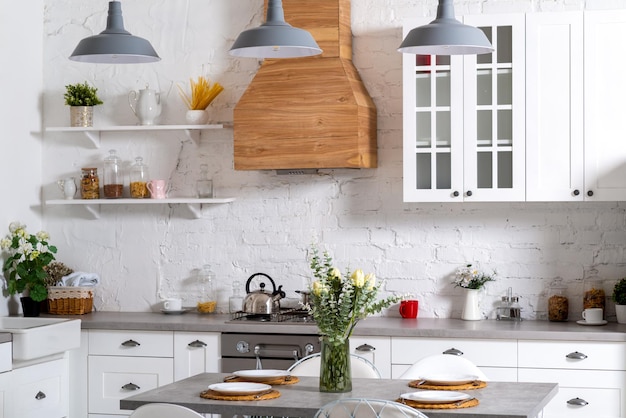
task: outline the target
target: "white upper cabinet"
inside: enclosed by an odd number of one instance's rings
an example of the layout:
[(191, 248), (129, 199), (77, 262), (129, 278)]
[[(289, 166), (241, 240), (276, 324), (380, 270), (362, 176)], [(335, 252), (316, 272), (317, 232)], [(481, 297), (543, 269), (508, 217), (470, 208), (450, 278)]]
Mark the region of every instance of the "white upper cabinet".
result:
[[(606, 11), (586, 11), (584, 15), (584, 25), (585, 37), (584, 42), (585, 102), (584, 106), (585, 118), (585, 194), (587, 200), (607, 201), (626, 201), (626, 78), (622, 73), (626, 65), (626, 55), (621, 47), (626, 36), (626, 10), (608, 10)], [(586, 196), (591, 192), (592, 196)]]
[[(524, 14), (468, 16), (464, 18), (465, 23), (479, 27), (484, 31), (496, 49), (493, 54), (458, 56), (424, 56), (403, 54), (404, 130), (404, 201), (458, 202), (467, 201), (508, 201), (525, 200), (524, 155), (525, 148), (524, 139), (524, 71)], [(411, 21), (405, 25), (405, 34), (414, 27), (428, 23), (429, 19)]]
[(526, 16), (527, 31), (526, 73), (527, 163), (526, 167), (527, 185), (527, 201), (570, 201), (583, 200), (586, 192), (583, 174), (584, 161), (583, 78), (583, 12), (566, 12), (564, 13), (533, 13)]

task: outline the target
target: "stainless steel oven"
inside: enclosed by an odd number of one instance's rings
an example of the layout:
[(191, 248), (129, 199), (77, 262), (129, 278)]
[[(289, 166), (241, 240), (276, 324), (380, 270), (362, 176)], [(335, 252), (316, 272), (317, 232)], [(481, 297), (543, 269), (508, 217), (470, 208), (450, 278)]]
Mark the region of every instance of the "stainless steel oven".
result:
[(310, 354), (320, 352), (320, 346), (319, 336), (315, 334), (246, 333), (245, 333), (221, 333), (221, 349), (222, 353), (221, 364), (221, 371), (227, 373), (239, 370), (258, 369), (277, 369), (284, 370), (300, 359)]

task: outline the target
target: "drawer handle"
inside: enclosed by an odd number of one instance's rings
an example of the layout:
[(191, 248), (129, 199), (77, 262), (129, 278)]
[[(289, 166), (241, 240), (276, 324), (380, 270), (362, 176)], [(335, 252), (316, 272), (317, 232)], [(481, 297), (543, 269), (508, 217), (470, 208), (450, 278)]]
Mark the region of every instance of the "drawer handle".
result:
[(463, 352), (455, 348), (451, 348), (444, 351), (443, 354), (447, 354), (460, 356), (464, 354)]
[(140, 388), (139, 386), (131, 382), (124, 385), (122, 387), (123, 390), (129, 390), (133, 391), (141, 389)]
[(583, 360), (587, 358), (588, 356), (582, 353), (575, 351), (577, 352), (570, 353), (566, 355), (566, 358), (578, 360)]
[(373, 346), (368, 344), (363, 344), (357, 347), (356, 346), (356, 351), (367, 352), (373, 352), (377, 349)]
[(127, 347), (136, 347), (141, 345), (141, 344), (131, 339), (126, 341), (125, 341), (120, 345)]
[(588, 402), (583, 399), (577, 397), (567, 401), (567, 404), (580, 406), (584, 406), (588, 405)]
[(189, 347), (200, 348), (206, 347), (208, 345), (202, 341), (198, 340), (196, 340), (188, 344)]
[(45, 392), (44, 394), (42, 391), (37, 391), (39, 392), (35, 395), (35, 399), (38, 400), (40, 400), (46, 398)]

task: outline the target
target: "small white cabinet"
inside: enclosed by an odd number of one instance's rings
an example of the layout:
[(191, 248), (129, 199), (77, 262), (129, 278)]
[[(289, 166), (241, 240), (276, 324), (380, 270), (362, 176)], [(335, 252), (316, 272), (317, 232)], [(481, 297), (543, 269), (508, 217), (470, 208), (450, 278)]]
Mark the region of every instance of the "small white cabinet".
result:
[[(428, 56), (403, 54), (403, 128), (404, 132), (403, 153), (404, 200), (452, 202), (473, 201), (519, 201), (525, 199), (525, 117), (524, 14), (465, 16), (464, 22), (482, 29), (495, 47), (494, 54), (458, 56)], [(428, 21), (410, 21), (405, 27), (405, 32)]]
[(498, 340), (439, 338), (392, 337), (391, 344), (392, 378), (397, 378), (416, 362), (428, 356), (439, 354), (461, 355), (479, 367), (491, 381), (517, 381), (517, 340)]
[(559, 392), (544, 409), (544, 418), (600, 417), (604, 418), (615, 417), (626, 417), (626, 357), (626, 343), (615, 342), (561, 341), (518, 341), (519, 358), (519, 382), (558, 382)]
[(221, 356), (220, 343), (220, 333), (179, 332), (174, 332), (174, 380), (177, 381), (198, 374), (206, 372), (219, 372), (219, 365)]
[(373, 363), (380, 373), (382, 378), (391, 378), (391, 338), (387, 337), (367, 336), (369, 337), (361, 336), (357, 337), (353, 336), (350, 339), (350, 347), (351, 353), (358, 355), (365, 358)]

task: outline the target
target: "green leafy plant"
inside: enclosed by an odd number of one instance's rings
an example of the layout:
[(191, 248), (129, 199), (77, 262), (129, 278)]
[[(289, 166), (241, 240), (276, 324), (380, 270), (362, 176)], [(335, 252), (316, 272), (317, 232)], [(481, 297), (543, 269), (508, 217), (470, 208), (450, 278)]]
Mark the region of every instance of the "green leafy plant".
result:
[(26, 293), (35, 301), (44, 301), (48, 295), (46, 283), (47, 273), (44, 268), (55, 259), (54, 255), (57, 251), (56, 247), (48, 244), (49, 234), (43, 230), (33, 235), (28, 233), (25, 225), (13, 221), (9, 226), (9, 234), (0, 241), (0, 248), (8, 252), (10, 256), (4, 261), (3, 269), (8, 291), (12, 295), (18, 293)]
[(332, 259), (326, 251), (320, 256), (318, 249), (313, 246), (310, 266), (316, 279), (312, 284), (310, 296), (311, 302), (310, 310), (322, 335), (326, 336), (331, 343), (341, 343), (350, 337), (357, 322), (371, 314), (377, 313), (403, 299), (401, 296), (391, 296), (381, 300), (377, 300), (377, 294), (383, 282), (376, 283), (376, 276), (372, 273), (365, 275), (360, 268), (351, 273), (347, 271), (345, 275), (341, 274), (340, 270), (334, 267)]
[(65, 104), (71, 106), (95, 106), (103, 103), (97, 95), (97, 88), (90, 86), (86, 81), (81, 84), (81, 83), (66, 85), (66, 93), (64, 94)]
[(617, 282), (614, 288), (612, 296), (612, 299), (616, 304), (621, 305), (626, 305), (626, 278), (622, 278), (621, 280)]

